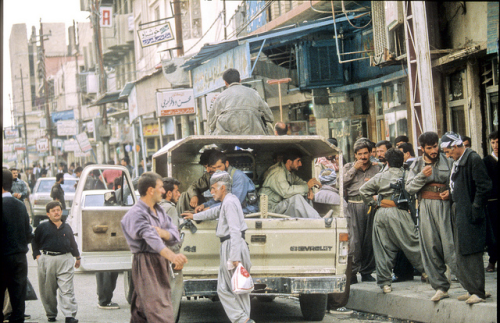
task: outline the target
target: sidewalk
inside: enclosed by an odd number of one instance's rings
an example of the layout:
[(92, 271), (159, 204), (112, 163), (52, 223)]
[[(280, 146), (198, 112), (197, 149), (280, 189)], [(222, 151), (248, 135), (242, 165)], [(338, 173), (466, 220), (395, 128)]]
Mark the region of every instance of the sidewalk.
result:
[(415, 276), (413, 281), (396, 283), (392, 284), (393, 291), (388, 294), (383, 294), (381, 289), (373, 282), (358, 283), (351, 286), (349, 301), (346, 307), (355, 310), (389, 316), (394, 318), (410, 320), (421, 322), (457, 323), (462, 322), (472, 323), (487, 322), (497, 322), (497, 271), (490, 273), (486, 272), (486, 291), (491, 293), (492, 297), (488, 298), (483, 302), (471, 306), (462, 301), (458, 301), (457, 297), (466, 293), (459, 283), (453, 282), (449, 291), (450, 298), (444, 299), (436, 303), (429, 299), (436, 293), (429, 284), (420, 282), (420, 277)]

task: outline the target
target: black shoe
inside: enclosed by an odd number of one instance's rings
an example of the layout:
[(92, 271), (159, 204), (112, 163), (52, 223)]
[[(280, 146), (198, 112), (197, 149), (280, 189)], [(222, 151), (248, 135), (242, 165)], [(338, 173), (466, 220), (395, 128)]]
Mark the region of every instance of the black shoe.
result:
[(24, 319), (27, 320), (25, 319), (29, 319), (32, 317), (30, 315), (26, 314), (24, 314)]
[(377, 280), (372, 276), (370, 275), (372, 274), (363, 274), (361, 275), (362, 277), (361, 281), (364, 282), (374, 282)]
[(76, 319), (72, 317), (66, 317), (65, 322), (66, 323), (77, 323), (80, 322)]
[(350, 282), (351, 286), (353, 284), (357, 284), (358, 282), (357, 275), (352, 275), (351, 278)]
[(48, 322), (56, 322), (56, 317), (49, 317), (48, 320)]

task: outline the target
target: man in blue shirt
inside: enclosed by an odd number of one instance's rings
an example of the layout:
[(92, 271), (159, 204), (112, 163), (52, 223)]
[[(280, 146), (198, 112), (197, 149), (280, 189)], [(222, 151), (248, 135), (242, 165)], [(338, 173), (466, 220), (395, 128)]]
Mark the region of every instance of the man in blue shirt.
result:
[[(232, 194), (236, 196), (240, 200), (244, 214), (248, 214), (258, 212), (259, 208), (257, 199), (251, 200), (247, 198), (248, 192), (255, 192), (255, 186), (251, 179), (245, 174), (242, 171), (230, 166), (226, 155), (219, 151), (215, 151), (210, 154), (208, 165), (213, 171), (225, 171), (230, 174), (232, 181)], [(200, 205), (195, 208), (195, 213), (220, 205), (220, 202), (215, 201), (214, 199), (210, 199), (210, 200)]]

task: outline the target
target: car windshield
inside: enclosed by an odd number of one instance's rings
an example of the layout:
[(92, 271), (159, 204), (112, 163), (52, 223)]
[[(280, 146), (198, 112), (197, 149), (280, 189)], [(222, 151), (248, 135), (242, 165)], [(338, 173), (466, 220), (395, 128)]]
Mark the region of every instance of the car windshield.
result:
[[(84, 201), (83, 206), (86, 207), (100, 207), (104, 206), (104, 194), (94, 194), (90, 195), (86, 195)], [(132, 205), (133, 201), (132, 196), (129, 195), (127, 198), (127, 205)]]
[[(44, 181), (40, 181), (40, 183), (36, 192), (39, 193), (50, 193), (53, 185), (55, 184), (55, 180), (42, 180)], [(65, 179), (63, 184), (61, 186), (65, 193), (74, 193), (75, 191), (75, 185), (78, 181), (76, 180)]]

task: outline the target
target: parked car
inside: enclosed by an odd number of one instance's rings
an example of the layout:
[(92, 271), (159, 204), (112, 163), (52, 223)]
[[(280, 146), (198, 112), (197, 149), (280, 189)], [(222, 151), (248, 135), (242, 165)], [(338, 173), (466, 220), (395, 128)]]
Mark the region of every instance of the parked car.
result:
[[(29, 197), (33, 212), (32, 219), (32, 225), (35, 227), (43, 220), (47, 219), (45, 207), (48, 202), (52, 201), (50, 194), (52, 188), (56, 181), (56, 177), (43, 177), (38, 179), (32, 192)], [(65, 178), (62, 187), (65, 193), (65, 198), (66, 210), (63, 211), (63, 218), (66, 219), (72, 206), (74, 196), (78, 179), (73, 179)]]

